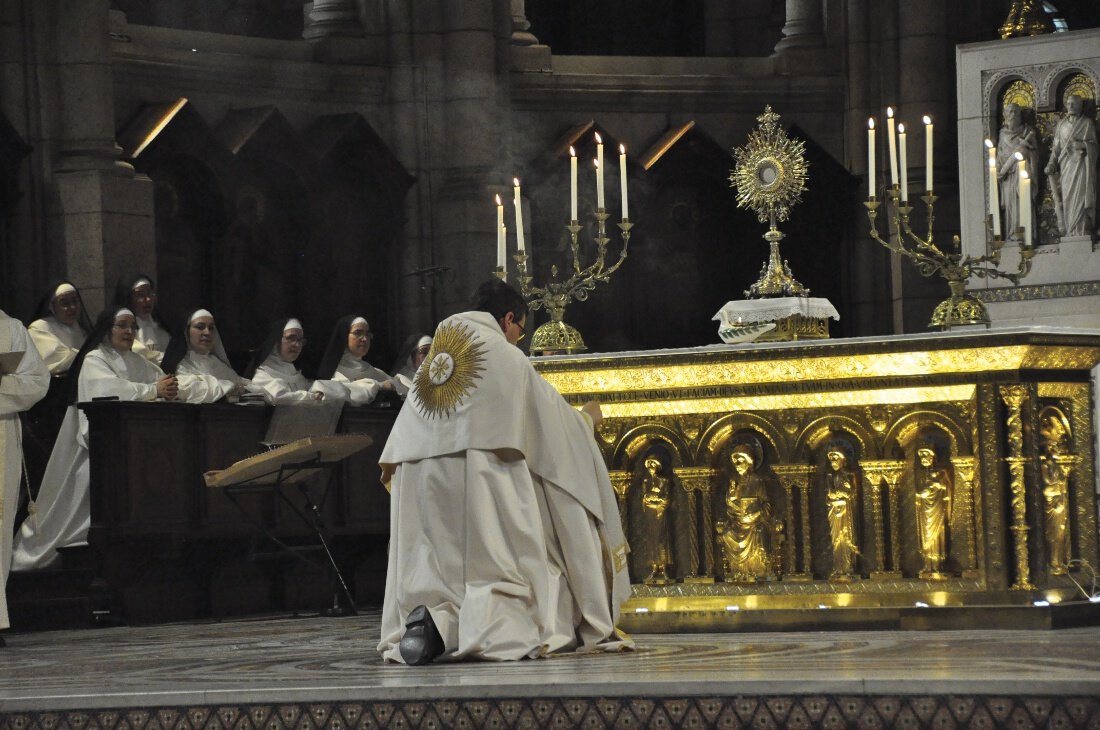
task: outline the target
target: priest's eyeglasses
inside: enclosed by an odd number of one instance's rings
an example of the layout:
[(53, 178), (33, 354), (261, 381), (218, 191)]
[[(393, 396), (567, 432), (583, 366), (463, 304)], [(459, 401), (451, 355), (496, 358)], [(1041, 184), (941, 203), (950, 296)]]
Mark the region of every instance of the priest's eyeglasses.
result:
[(513, 322), (520, 330), (520, 334), (517, 340), (517, 343), (522, 341), (526, 336), (526, 329), (524, 325), (518, 322)]

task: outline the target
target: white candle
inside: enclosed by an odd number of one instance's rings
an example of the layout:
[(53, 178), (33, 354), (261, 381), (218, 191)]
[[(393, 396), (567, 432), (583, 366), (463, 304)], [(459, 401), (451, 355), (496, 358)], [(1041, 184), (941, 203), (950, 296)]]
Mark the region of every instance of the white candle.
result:
[(897, 152), (897, 143), (896, 139), (894, 115), (892, 107), (887, 107), (888, 129), (889, 155), (890, 159), (891, 183), (894, 187), (898, 185)]
[(572, 145), (569, 149), (570, 155), (571, 208), (571, 221), (578, 221), (578, 183), (577, 179), (578, 169), (578, 164), (576, 152)]
[(922, 118), (925, 126), (926, 178), (926, 190), (930, 193), (933, 189), (933, 123), (931, 118), (927, 114)]
[(506, 258), (506, 250), (507, 228), (503, 224), (500, 229), (498, 247), (499, 265), (502, 272), (507, 273)]
[(621, 143), (619, 147), (620, 155), (620, 180), (622, 207), (622, 220), (629, 220), (628, 207), (627, 176), (626, 156), (625, 147)]
[(901, 201), (905, 202), (908, 201), (908, 182), (907, 159), (907, 134), (905, 130), (904, 124), (898, 124), (898, 129), (900, 156), (901, 194)]
[(997, 168), (995, 156), (995, 148), (991, 148), (991, 154), (988, 161), (989, 177), (989, 212), (992, 218), (993, 230), (994, 236), (999, 237), (1001, 234), (1001, 229), (999, 196)]
[(596, 168), (597, 178), (598, 202), (598, 208), (602, 210), (604, 207), (604, 156), (602, 140), (599, 134), (596, 132), (595, 137), (597, 144), (597, 164)]
[(1015, 152), (1013, 156), (1016, 161), (1017, 168), (1017, 172), (1018, 176), (1027, 171), (1025, 159), (1021, 152)]
[(602, 184), (602, 177), (600, 163), (598, 159), (593, 161), (596, 172), (597, 184), (597, 206), (598, 210), (603, 210), (604, 206), (604, 192)]
[(506, 245), (504, 221), (504, 207), (500, 195), (496, 195), (495, 199), (497, 211), (497, 266), (504, 271), (506, 260)]
[(868, 199), (874, 199), (876, 192), (876, 174), (875, 163), (876, 159), (875, 150), (875, 121), (873, 117), (868, 120)]
[(1019, 182), (1019, 197), (1020, 225), (1023, 229), (1023, 247), (1030, 247), (1032, 238), (1031, 231), (1031, 212), (1030, 189), (1031, 182), (1029, 175), (1026, 170), (1022, 169), (1023, 162), (1021, 160), (1020, 165), (1021, 165)]
[(523, 224), (522, 209), (521, 190), (518, 178), (514, 178), (514, 199), (516, 226), (517, 244), (517, 249), (520, 254), (524, 253), (525, 249), (524, 229)]

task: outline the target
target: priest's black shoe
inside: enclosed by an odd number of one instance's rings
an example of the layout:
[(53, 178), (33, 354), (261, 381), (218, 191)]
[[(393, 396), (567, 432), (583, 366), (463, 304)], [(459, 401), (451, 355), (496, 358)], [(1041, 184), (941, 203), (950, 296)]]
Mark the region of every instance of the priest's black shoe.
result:
[(420, 605), (411, 611), (406, 621), (406, 631), (399, 643), (399, 650), (402, 658), (407, 665), (422, 665), (430, 663), (444, 652), (444, 644), (442, 638), (426, 606)]

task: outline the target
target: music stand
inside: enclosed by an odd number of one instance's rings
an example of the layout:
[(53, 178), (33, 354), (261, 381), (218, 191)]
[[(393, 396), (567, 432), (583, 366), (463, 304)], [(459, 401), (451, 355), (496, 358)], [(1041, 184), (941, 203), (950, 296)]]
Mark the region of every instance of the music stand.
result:
[[(334, 601), (328, 615), (340, 615), (340, 591), (345, 596), (349, 614), (357, 614), (354, 599), (326, 540), (324, 520), (308, 489), (308, 478), (338, 466), (343, 460), (369, 446), (374, 440), (366, 434), (332, 435), (342, 410), (342, 402), (329, 405), (312, 404), (277, 406), (263, 443), (269, 447), (268, 451), (236, 462), (226, 469), (207, 472), (203, 477), (207, 487), (222, 489), (228, 498), (275, 544), (311, 564), (316, 565), (278, 538), (261, 522), (251, 518), (247, 510), (236, 498), (239, 494), (273, 492), (314, 532), (325, 554), (334, 579)], [(296, 485), (312, 518), (304, 513), (287, 495), (283, 485)], [(289, 442), (282, 440), (305, 433), (318, 431), (329, 433), (302, 436)]]

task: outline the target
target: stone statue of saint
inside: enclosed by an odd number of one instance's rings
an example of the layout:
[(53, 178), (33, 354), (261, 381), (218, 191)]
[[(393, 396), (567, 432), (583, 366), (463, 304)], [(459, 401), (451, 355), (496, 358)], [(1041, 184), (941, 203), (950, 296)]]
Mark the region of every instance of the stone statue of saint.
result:
[(671, 499), (669, 479), (661, 475), (662, 463), (658, 458), (649, 455), (643, 463), (647, 473), (642, 482), (642, 510), (640, 522), (641, 538), (641, 552), (650, 569), (649, 575), (643, 580), (646, 584), (665, 584), (671, 582), (668, 572), (671, 564), (671, 526), (670, 513)]
[(949, 471), (936, 463), (936, 453), (932, 445), (922, 445), (917, 450), (918, 465), (915, 476), (916, 519), (919, 551), (922, 558), (922, 568), (918, 575), (925, 579), (944, 579), (943, 565), (948, 553), (947, 545), (953, 495), (953, 483)]
[(826, 476), (826, 491), (827, 513), (832, 548), (833, 566), (829, 579), (836, 581), (852, 581), (857, 573), (857, 559), (860, 554), (858, 543), (858, 531), (857, 500), (859, 492), (858, 476), (849, 464), (846, 452), (839, 448), (830, 448), (826, 455), (830, 470)]
[(1067, 461), (1066, 451), (1069, 431), (1055, 410), (1041, 414), (1040, 419), (1041, 453), (1040, 458), (1040, 470), (1044, 503), (1044, 532), (1048, 550), (1050, 570), (1053, 575), (1067, 574), (1070, 555), (1069, 506), (1069, 477), (1071, 466)]
[(732, 451), (730, 458), (733, 469), (725, 502), (725, 519), (715, 522), (723, 555), (723, 571), (727, 581), (750, 582), (773, 577), (771, 554), (773, 527), (772, 522), (773, 504), (769, 497), (765, 478), (758, 472), (760, 456), (749, 444), (738, 444)]
[(1055, 126), (1050, 158), (1045, 170), (1052, 180), (1052, 188), (1059, 229), (1063, 236), (1092, 236), (1096, 227), (1098, 141), (1096, 126), (1093, 120), (1084, 115), (1084, 98), (1075, 94), (1066, 98), (1066, 112)]
[[(998, 175), (1001, 186), (1001, 204), (1004, 211), (1004, 230), (1013, 237), (1020, 223), (1019, 199), (1018, 162), (1014, 154), (1020, 153), (1025, 163), (1028, 174), (1033, 176), (1038, 172), (1039, 158), (1039, 142), (1036, 130), (1024, 120), (1023, 110), (1018, 104), (1011, 102), (1005, 105), (1003, 114), (1004, 118), (997, 142), (997, 157)], [(1032, 183), (1031, 192), (1033, 205), (1039, 187)]]

